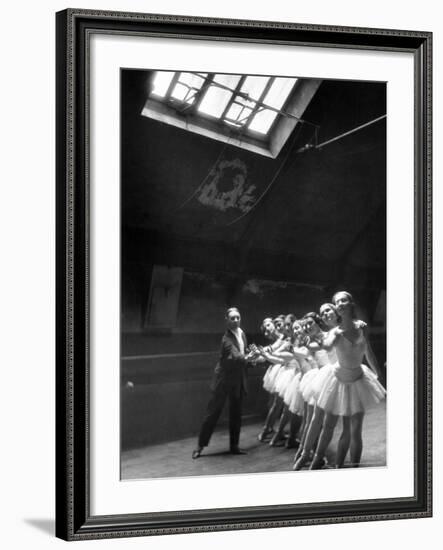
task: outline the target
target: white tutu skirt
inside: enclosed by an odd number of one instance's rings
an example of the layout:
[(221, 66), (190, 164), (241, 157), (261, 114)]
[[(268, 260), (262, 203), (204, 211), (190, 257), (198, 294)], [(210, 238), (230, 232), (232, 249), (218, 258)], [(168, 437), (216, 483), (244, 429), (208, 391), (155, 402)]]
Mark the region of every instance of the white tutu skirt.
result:
[(321, 369), (315, 367), (305, 373), (301, 380), (300, 385), (300, 390), (303, 401), (308, 403), (310, 405), (315, 405), (315, 399), (313, 393), (311, 389), (314, 379), (315, 380)]
[(386, 392), (371, 369), (362, 364), (359, 369), (344, 369), (336, 363), (327, 365), (320, 369), (318, 373), (305, 387), (303, 397), (307, 400), (313, 400), (316, 404), (327, 412), (335, 415), (348, 416), (364, 411), (382, 401), (386, 397)]
[(275, 382), (279, 372), (283, 367), (281, 364), (276, 364), (269, 366), (264, 376), (263, 381), (263, 386), (265, 390), (271, 393), (275, 393)]
[(284, 401), (291, 413), (296, 414), (302, 416), (304, 412), (304, 402), (303, 397), (301, 393), (300, 387), (300, 383), (302, 378), (302, 375), (299, 371), (293, 378), (289, 384), (283, 396)]
[(296, 374), (295, 369), (286, 366), (281, 369), (278, 374), (275, 380), (275, 385), (274, 383), (275, 390), (282, 399), (286, 391), (289, 386), (293, 380)]

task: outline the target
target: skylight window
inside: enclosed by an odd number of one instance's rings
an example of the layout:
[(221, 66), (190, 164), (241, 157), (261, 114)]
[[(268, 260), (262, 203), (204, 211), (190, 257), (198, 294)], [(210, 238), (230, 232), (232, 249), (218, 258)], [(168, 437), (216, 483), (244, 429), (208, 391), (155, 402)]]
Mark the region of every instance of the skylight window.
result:
[[(198, 108), (198, 111), (204, 114), (219, 118), (221, 117), (231, 99), (233, 94), (231, 90), (235, 90), (241, 78), (239, 75), (215, 75), (213, 79), (213, 85), (209, 86)], [(221, 86), (216, 86), (215, 84), (219, 84)]]
[(275, 78), (270, 87), (263, 100), (263, 103), (277, 110), (265, 109), (257, 113), (250, 125), (249, 128), (260, 133), (266, 134), (269, 130), (278, 115), (277, 111), (281, 109), (290, 94), (297, 79)]
[(155, 78), (153, 79), (152, 90), (151, 95), (161, 97), (165, 96), (169, 88), (171, 82), (176, 72), (157, 71)]
[(271, 79), (270, 77), (248, 76), (245, 80), (240, 89), (240, 91), (247, 94), (250, 99), (259, 100), (263, 92), (265, 87)]
[(272, 126), (294, 86), (297, 80), (293, 78), (215, 74), (210, 76), (206, 73), (190, 73), (183, 72), (177, 73), (157, 71), (153, 79), (151, 96), (163, 99), (166, 103), (186, 106), (188, 114), (191, 106), (197, 114), (215, 119), (231, 127), (253, 132), (265, 136)]
[(203, 73), (185, 73), (181, 72), (171, 94), (171, 97), (184, 103), (193, 104), (197, 96), (205, 81), (207, 74)]
[(319, 79), (299, 79), (291, 77), (192, 72), (152, 71), (149, 75), (150, 91), (141, 112), (142, 115), (170, 125), (272, 158), (276, 158), (296, 126), (302, 119), (302, 115), (321, 83)]

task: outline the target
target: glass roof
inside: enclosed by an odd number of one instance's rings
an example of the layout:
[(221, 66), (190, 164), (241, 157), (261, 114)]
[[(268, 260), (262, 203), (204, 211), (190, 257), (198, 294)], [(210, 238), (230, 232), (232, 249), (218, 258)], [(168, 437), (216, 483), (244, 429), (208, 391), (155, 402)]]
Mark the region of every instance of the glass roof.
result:
[(297, 81), (295, 78), (198, 73), (182, 72), (156, 71), (152, 83), (151, 96), (157, 99), (171, 104), (177, 108), (191, 109), (198, 115), (218, 120), (230, 126), (265, 136), (270, 130), (274, 122), (283, 108)]

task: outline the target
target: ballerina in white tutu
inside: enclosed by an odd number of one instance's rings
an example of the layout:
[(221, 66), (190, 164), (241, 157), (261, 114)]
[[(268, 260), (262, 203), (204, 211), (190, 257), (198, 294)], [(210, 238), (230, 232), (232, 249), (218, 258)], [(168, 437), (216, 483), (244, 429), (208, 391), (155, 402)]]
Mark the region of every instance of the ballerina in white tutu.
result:
[(275, 446), (284, 440), (284, 429), (289, 421), (290, 425), (289, 436), (286, 442), (286, 448), (293, 448), (297, 446), (296, 436), (300, 428), (302, 419), (300, 413), (300, 408), (293, 403), (294, 393), (296, 389), (294, 386), (295, 379), (300, 371), (300, 362), (306, 359), (309, 352), (306, 347), (300, 347), (300, 337), (302, 334), (301, 326), (295, 321), (295, 316), (290, 314), (286, 317), (285, 324), (285, 332), (292, 337), (286, 339), (284, 344), (278, 349), (271, 353), (262, 347), (260, 350), (264, 358), (270, 362), (282, 365), (274, 384), (276, 393), (283, 402), (283, 409), (277, 430), (270, 443), (271, 446)]
[[(318, 350), (317, 355), (324, 367), (327, 364), (335, 364), (337, 361), (337, 357), (334, 347), (330, 348), (327, 352), (320, 350), (328, 331), (338, 326), (340, 319), (334, 305), (330, 303), (324, 303), (319, 310), (319, 317), (321, 320), (322, 329), (327, 329), (320, 332), (316, 329), (316, 336), (314, 335), (310, 344), (311, 351)], [(310, 431), (310, 439), (318, 442), (324, 419), (324, 410), (318, 407), (313, 407), (314, 411), (309, 418), (309, 424), (305, 425), (303, 443), (305, 443), (308, 430)], [(337, 456), (343, 456), (343, 463), (350, 443), (350, 417), (342, 416), (343, 429), (338, 446)], [(315, 404), (314, 392), (312, 390), (314, 382), (313, 377), (304, 384), (304, 395), (310, 402)], [(362, 321), (358, 320), (354, 322), (358, 328), (363, 328), (367, 325)], [(296, 462), (303, 450), (301, 445), (293, 460)], [(334, 432), (329, 431), (331, 439)], [(325, 353), (328, 353), (326, 358)]]
[[(323, 340), (322, 347), (327, 350), (334, 349), (337, 355), (337, 362), (329, 365), (320, 372), (311, 385), (310, 391), (316, 402), (316, 410), (319, 416), (324, 415), (323, 426), (310, 469), (317, 469), (323, 466), (323, 458), (339, 416), (349, 417), (351, 434), (350, 447), (351, 461), (354, 467), (360, 464), (363, 445), (362, 440), (362, 428), (365, 411), (370, 407), (379, 403), (386, 395), (385, 390), (378, 380), (378, 368), (377, 361), (367, 339), (366, 328), (361, 328), (361, 323), (357, 322), (354, 314), (355, 306), (352, 296), (347, 291), (334, 294), (333, 301), (340, 319), (339, 325), (331, 330)], [(294, 466), (295, 471), (300, 469), (309, 461), (309, 452), (314, 448), (317, 426), (312, 422), (302, 452)], [(364, 356), (371, 367), (361, 364)]]
[(301, 363), (305, 359), (308, 354), (307, 348), (303, 346), (303, 330), (301, 324), (297, 322), (293, 314), (288, 314), (285, 320), (285, 332), (290, 337), (289, 344), (285, 349), (279, 350), (276, 354), (283, 362), (283, 368), (280, 372), (275, 386), (278, 394), (282, 399), (284, 404), (282, 412), (277, 430), (270, 443), (271, 446), (275, 446), (284, 440), (284, 429), (289, 422), (289, 434), (285, 444), (286, 448), (291, 449), (298, 446), (297, 435), (300, 429), (302, 422), (302, 416), (303, 412), (297, 404), (297, 396), (299, 390)]
[[(279, 403), (278, 395), (275, 390), (274, 385), (276, 376), (282, 365), (271, 363), (266, 372), (263, 379), (263, 388), (271, 394), (271, 400), (270, 405), (264, 425), (258, 437), (259, 441), (263, 441), (274, 432), (274, 423), (281, 413), (281, 403)], [(268, 352), (272, 352), (281, 347), (284, 336), (275, 326), (275, 321), (271, 318), (265, 318), (262, 323), (261, 329), (265, 337), (273, 343), (265, 348)], [(266, 360), (258, 351), (254, 346), (255, 360), (258, 362), (265, 362)]]
[[(321, 346), (324, 335), (322, 328), (320, 316), (316, 312), (311, 312), (304, 315), (302, 320), (303, 328), (307, 338), (307, 345), (309, 353), (303, 369), (303, 375), (300, 382), (300, 391), (304, 404), (304, 408), (303, 423), (301, 431), (301, 443), (293, 460), (297, 460), (303, 450), (309, 429), (314, 418), (315, 406), (315, 400), (313, 395), (310, 391), (313, 381), (317, 376), (321, 368), (328, 364), (329, 360), (327, 352)], [(321, 421), (317, 433), (319, 434), (321, 426)]]
[[(288, 366), (288, 361), (291, 357), (290, 350), (292, 343), (292, 324), (295, 319), (294, 314), (288, 314), (284, 319), (280, 329), (283, 335), (283, 338), (279, 346), (270, 350), (267, 348), (259, 348), (259, 352), (263, 360), (267, 361), (274, 365), (269, 371), (269, 376), (267, 379), (267, 387), (274, 397), (272, 408), (272, 418), (280, 417), (278, 429), (270, 441), (270, 446), (274, 446), (285, 440), (284, 439), (283, 431), (289, 419), (283, 400), (283, 396), (286, 385), (292, 377), (292, 371)], [(274, 320), (274, 324), (278, 324), (280, 316)], [(264, 440), (259, 435), (260, 441)]]

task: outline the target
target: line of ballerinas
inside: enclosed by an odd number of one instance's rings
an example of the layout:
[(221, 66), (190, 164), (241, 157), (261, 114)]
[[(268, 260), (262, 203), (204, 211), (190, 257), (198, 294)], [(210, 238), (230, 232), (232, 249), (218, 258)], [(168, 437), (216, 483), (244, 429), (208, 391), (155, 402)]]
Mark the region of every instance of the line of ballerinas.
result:
[[(264, 347), (251, 346), (251, 352), (257, 362), (268, 362), (269, 366), (264, 376), (263, 387), (271, 394), (270, 405), (263, 428), (258, 437), (261, 442), (269, 441), (270, 446), (285, 444), (287, 448), (297, 448), (293, 469), (298, 470), (308, 466), (312, 469), (322, 468), (325, 464), (325, 454), (337, 424), (338, 418), (342, 417), (342, 432), (338, 441), (334, 465), (342, 468), (349, 450), (351, 465), (356, 466), (360, 464), (363, 446), (362, 430), (365, 411), (382, 401), (386, 395), (386, 391), (378, 379), (380, 374), (376, 358), (369, 343), (366, 323), (356, 318), (354, 301), (350, 293), (342, 291), (335, 294), (331, 303), (322, 304), (318, 314), (311, 311), (298, 320), (293, 314), (264, 319), (261, 329), (270, 344)], [(289, 436), (285, 438), (284, 431), (289, 424)], [(364, 359), (368, 365), (363, 364)]]

